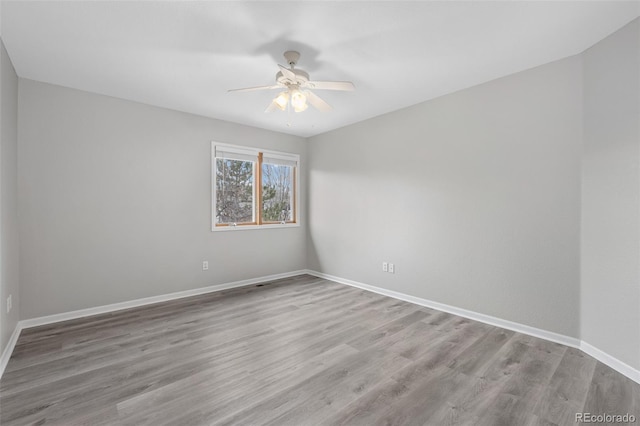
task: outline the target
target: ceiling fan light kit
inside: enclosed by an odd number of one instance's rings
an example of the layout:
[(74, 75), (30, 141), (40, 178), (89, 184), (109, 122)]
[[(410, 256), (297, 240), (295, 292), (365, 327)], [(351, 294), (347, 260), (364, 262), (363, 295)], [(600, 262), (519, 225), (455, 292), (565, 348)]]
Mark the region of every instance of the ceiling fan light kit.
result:
[(275, 97), (264, 112), (271, 112), (277, 109), (285, 111), (289, 105), (296, 112), (304, 112), (310, 103), (315, 108), (323, 112), (329, 111), (333, 108), (309, 89), (323, 90), (352, 91), (356, 89), (351, 81), (312, 81), (306, 71), (295, 68), (300, 56), (299, 52), (293, 51), (286, 51), (284, 56), (290, 68), (278, 64), (280, 70), (276, 75), (276, 85), (253, 87), (229, 90), (229, 92), (238, 92), (277, 89), (287, 89)]

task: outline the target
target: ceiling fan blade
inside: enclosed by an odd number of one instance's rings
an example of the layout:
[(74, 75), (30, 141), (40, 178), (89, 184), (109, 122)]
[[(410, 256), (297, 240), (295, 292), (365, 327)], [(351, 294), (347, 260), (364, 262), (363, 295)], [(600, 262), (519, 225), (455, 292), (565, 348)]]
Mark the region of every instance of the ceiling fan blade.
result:
[(284, 87), (280, 85), (271, 85), (269, 86), (260, 86), (244, 88), (236, 89), (231, 89), (227, 91), (229, 92), (241, 92), (256, 91), (261, 90), (278, 89)]
[(325, 112), (332, 110), (332, 107), (322, 99), (314, 93), (310, 91), (306, 91), (305, 95), (306, 94), (308, 102), (314, 107), (320, 111)]
[(270, 104), (265, 110), (264, 112), (267, 113), (269, 113), (274, 111), (279, 108), (278, 107), (277, 102), (276, 104), (275, 100), (270, 103)]
[(288, 68), (282, 65), (278, 64), (279, 67), (284, 77), (295, 82), (296, 80), (296, 74)]
[(349, 81), (309, 81), (304, 84), (304, 86), (312, 89), (327, 90), (350, 91), (356, 90), (353, 83)]

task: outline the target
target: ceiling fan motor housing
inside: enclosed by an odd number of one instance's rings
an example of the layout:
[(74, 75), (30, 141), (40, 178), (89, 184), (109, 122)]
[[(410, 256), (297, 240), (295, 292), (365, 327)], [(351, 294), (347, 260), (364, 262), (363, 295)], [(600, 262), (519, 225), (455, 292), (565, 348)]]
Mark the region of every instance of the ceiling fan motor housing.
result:
[(293, 85), (301, 85), (309, 81), (309, 74), (303, 70), (297, 69), (290, 70), (296, 75), (295, 81), (283, 75), (283, 74), (280, 70), (276, 75), (276, 81), (278, 84), (282, 84), (286, 86)]

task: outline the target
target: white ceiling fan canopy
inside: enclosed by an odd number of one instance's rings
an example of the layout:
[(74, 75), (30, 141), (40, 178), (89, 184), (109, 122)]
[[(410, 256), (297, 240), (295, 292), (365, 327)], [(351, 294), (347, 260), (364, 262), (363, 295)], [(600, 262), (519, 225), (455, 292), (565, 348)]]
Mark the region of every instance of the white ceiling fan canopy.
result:
[(284, 52), (283, 56), (284, 56), (288, 64), (293, 68), (297, 63), (300, 57), (300, 53), (296, 51), (291, 50), (289, 51)]

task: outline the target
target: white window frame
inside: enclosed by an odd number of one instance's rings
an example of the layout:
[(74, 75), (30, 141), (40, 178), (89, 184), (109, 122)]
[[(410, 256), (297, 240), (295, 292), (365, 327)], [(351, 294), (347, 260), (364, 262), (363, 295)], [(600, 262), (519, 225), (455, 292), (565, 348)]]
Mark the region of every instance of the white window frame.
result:
[[(212, 231), (219, 232), (258, 229), (289, 228), (300, 226), (300, 156), (297, 154), (275, 151), (259, 148), (243, 146), (212, 141), (211, 146), (211, 204), (212, 208), (211, 213), (211, 227)], [(241, 156), (254, 158), (257, 164), (259, 155), (270, 158), (295, 163), (294, 170), (294, 191), (293, 221), (285, 223), (261, 223), (261, 208), (255, 211), (258, 201), (258, 196), (257, 191), (261, 191), (260, 182), (257, 181), (256, 170), (254, 170), (254, 213), (256, 217), (256, 224), (237, 225), (222, 225), (216, 224), (216, 193), (217, 187), (216, 158), (222, 158), (215, 155), (220, 152), (230, 152)]]

